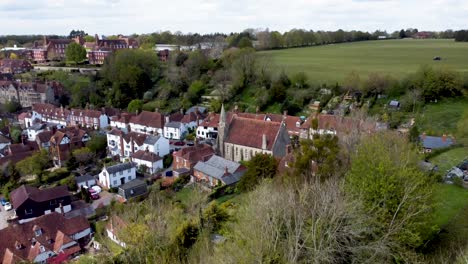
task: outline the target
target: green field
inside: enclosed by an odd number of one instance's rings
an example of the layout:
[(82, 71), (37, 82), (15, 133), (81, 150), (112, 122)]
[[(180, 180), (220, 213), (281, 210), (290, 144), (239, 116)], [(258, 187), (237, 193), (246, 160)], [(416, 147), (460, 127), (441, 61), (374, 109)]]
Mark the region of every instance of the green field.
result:
[[(299, 48), (259, 52), (259, 54), (270, 56), (273, 63), (278, 71), (284, 69), (287, 73), (306, 72), (312, 82), (326, 82), (330, 83), (341, 82), (351, 70), (358, 72), (362, 78), (373, 72), (378, 72), (388, 74), (398, 78), (415, 71), (422, 65), (430, 65), (447, 67), (462, 72), (468, 73), (468, 42), (456, 42), (452, 40), (424, 40), (405, 39), (401, 40), (391, 40), (371, 41), (326, 45), (313, 47)], [(441, 57), (442, 61), (432, 61), (435, 56)]]
[(440, 136), (444, 134), (453, 135), (457, 132), (458, 127), (457, 126), (459, 121), (462, 117), (465, 111), (468, 111), (468, 100), (464, 98), (459, 98), (455, 99), (444, 99), (436, 103), (430, 103), (424, 106), (424, 108), (421, 113), (416, 117), (416, 123), (421, 133), (425, 131), (427, 135), (431, 135)]
[(463, 160), (468, 159), (468, 147), (461, 147), (457, 148), (451, 149), (434, 157), (430, 159), (431, 163), (432, 163), (439, 166), (439, 171), (444, 174), (448, 170), (461, 163)]

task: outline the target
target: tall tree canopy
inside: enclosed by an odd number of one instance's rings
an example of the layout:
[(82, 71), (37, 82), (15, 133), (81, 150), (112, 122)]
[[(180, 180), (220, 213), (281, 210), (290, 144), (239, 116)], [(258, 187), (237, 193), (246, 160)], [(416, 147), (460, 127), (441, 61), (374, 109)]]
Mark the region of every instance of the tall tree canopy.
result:
[(86, 58), (86, 52), (85, 48), (80, 45), (80, 44), (73, 42), (66, 47), (65, 53), (67, 61), (74, 63), (74, 64), (79, 63), (85, 60)]

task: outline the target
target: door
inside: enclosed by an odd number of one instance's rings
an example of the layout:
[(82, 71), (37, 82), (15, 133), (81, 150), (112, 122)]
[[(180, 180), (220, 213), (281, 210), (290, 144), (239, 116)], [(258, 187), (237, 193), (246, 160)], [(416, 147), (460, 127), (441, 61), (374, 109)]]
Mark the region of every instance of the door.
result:
[(123, 178), (120, 178), (121, 185), (125, 184), (125, 177), (121, 177)]

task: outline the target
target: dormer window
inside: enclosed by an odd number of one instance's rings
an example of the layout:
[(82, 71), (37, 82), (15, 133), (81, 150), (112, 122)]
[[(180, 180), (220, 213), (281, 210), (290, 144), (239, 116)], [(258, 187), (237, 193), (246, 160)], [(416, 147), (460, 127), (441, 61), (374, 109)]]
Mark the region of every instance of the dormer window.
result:
[(42, 235), (42, 229), (40, 228), (38, 228), (34, 230), (35, 236), (38, 237)]
[(41, 245), (40, 248), (40, 252), (43, 253), (45, 252), (45, 247)]

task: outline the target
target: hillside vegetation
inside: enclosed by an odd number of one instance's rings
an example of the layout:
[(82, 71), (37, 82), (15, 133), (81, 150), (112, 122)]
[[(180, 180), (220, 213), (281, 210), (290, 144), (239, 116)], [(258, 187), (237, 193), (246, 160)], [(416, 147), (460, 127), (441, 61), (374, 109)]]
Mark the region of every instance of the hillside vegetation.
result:
[[(319, 83), (326, 82), (333, 83), (343, 81), (349, 72), (356, 71), (363, 77), (375, 72), (392, 75), (397, 78), (402, 77), (409, 73), (414, 72), (422, 65), (440, 66), (447, 67), (460, 72), (468, 73), (468, 42), (456, 42), (452, 40), (433, 40), (400, 39), (396, 40), (369, 41), (300, 48), (268, 51), (260, 52), (259, 54), (270, 56), (273, 63), (279, 71), (284, 69), (288, 73), (305, 72), (311, 81)], [(437, 56), (442, 57), (441, 61), (432, 60)]]

